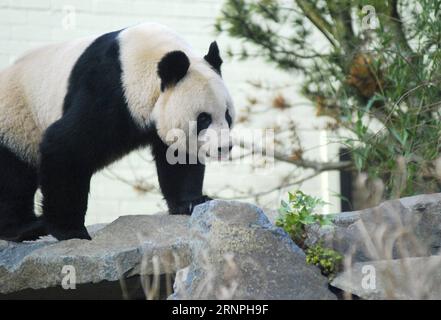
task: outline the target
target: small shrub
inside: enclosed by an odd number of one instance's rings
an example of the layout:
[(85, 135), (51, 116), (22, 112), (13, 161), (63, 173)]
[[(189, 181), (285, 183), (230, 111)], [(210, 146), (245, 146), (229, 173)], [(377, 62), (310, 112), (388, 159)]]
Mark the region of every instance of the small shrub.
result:
[(281, 207), (279, 210), (279, 215), (276, 220), (276, 225), (283, 228), (291, 237), (297, 245), (304, 249), (305, 247), (304, 242), (306, 237), (305, 228), (308, 225), (318, 223), (322, 226), (323, 225), (331, 224), (330, 218), (323, 215), (319, 215), (314, 212), (317, 207), (322, 205), (325, 203), (320, 199), (305, 194), (299, 190), (293, 193), (289, 192), (288, 195), (288, 202), (281, 200)]
[(322, 273), (330, 278), (332, 278), (341, 268), (343, 257), (341, 254), (334, 250), (329, 248), (324, 248), (321, 244), (317, 244), (310, 247), (306, 250), (306, 263), (314, 265), (319, 267)]

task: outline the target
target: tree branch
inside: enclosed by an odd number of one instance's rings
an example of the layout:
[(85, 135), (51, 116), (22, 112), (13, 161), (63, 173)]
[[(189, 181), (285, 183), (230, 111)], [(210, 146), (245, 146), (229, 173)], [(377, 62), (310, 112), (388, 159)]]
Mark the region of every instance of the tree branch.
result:
[(302, 159), (296, 159), (289, 155), (286, 155), (275, 150), (273, 153), (268, 152), (266, 149), (258, 147), (254, 145), (250, 145), (243, 141), (239, 141), (239, 146), (245, 149), (250, 150), (255, 154), (259, 154), (263, 156), (274, 156), (274, 159), (284, 162), (290, 163), (296, 166), (301, 167), (307, 169), (312, 169), (318, 173), (326, 171), (339, 170), (348, 170), (353, 166), (351, 161), (331, 162), (322, 162), (310, 160)]
[(355, 46), (355, 41), (354, 32), (352, 26), (352, 20), (350, 12), (351, 6), (346, 0), (342, 1), (330, 0), (326, 0), (327, 6), (331, 16), (334, 21), (333, 30), (333, 35), (339, 40), (340, 46), (344, 49), (346, 54), (350, 54)]
[(320, 14), (315, 6), (308, 0), (296, 0), (297, 5), (298, 5), (305, 15), (319, 30), (328, 40), (333, 47), (338, 47), (338, 45), (333, 38), (334, 36), (332, 31), (332, 27)]
[(387, 0), (387, 7), (380, 7), (380, 13), (382, 13), (378, 15), (380, 21), (386, 28), (386, 30), (390, 31), (395, 37), (395, 42), (399, 45), (400, 49), (407, 53), (409, 55), (414, 55), (414, 53), (408, 42), (404, 33), (403, 26), (398, 10), (398, 0)]
[(287, 188), (292, 186), (301, 184), (306, 181), (311, 179), (319, 175), (322, 172), (313, 172), (313, 173), (302, 178), (298, 180), (282, 184), (264, 191), (262, 191), (250, 194), (245, 194), (241, 196), (225, 197), (215, 197), (225, 200), (238, 200), (242, 199), (258, 197), (266, 195), (281, 189)]

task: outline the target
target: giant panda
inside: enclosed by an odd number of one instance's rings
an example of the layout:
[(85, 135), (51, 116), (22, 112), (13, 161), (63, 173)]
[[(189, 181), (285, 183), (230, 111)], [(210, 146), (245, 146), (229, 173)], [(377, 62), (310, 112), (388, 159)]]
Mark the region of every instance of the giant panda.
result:
[[(221, 59), (216, 42), (212, 42), (205, 57), (199, 57), (183, 39), (167, 27), (152, 23), (145, 23), (95, 37), (90, 37), (44, 47), (28, 53), (0, 73), (0, 239), (15, 241), (32, 240), (49, 233), (59, 240), (75, 238), (91, 239), (84, 225), (91, 177), (94, 173), (137, 148), (150, 145), (156, 166), (160, 188), (171, 214), (190, 214), (194, 206), (210, 199), (202, 194), (205, 165), (203, 161), (170, 163), (167, 159), (167, 152), (174, 142), (183, 147), (193, 136), (200, 138), (208, 129), (219, 134), (232, 127), (235, 112), (232, 100), (221, 76)], [(215, 139), (218, 156), (230, 152), (232, 139)], [(42, 217), (34, 215), (34, 195), (38, 187), (42, 193)], [(175, 140), (169, 141), (167, 135), (173, 129), (181, 129), (186, 135), (179, 143)]]

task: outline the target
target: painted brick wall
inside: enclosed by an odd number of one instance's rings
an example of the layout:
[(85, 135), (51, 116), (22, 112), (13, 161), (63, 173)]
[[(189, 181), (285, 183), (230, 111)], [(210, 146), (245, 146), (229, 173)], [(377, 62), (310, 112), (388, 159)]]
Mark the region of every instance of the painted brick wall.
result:
[[(77, 0), (0, 0), (0, 69), (7, 66), (27, 50), (44, 44), (112, 31), (145, 21), (154, 21), (168, 25), (182, 35), (202, 54), (206, 51), (210, 42), (216, 38), (212, 26), (220, 11), (222, 1), (214, 0)], [(139, 193), (121, 180), (133, 181), (141, 176), (156, 185), (156, 178), (154, 168), (149, 162), (150, 156), (147, 149), (132, 154), (94, 177), (92, 183), (87, 223), (108, 222), (121, 215), (130, 214), (149, 214), (165, 209), (160, 195), (151, 193)], [(289, 166), (278, 166), (269, 172), (254, 172), (248, 164), (234, 165), (222, 165), (210, 164), (207, 169), (206, 190), (211, 193), (223, 190), (223, 195), (232, 196), (234, 187), (247, 186), (265, 190), (279, 183), (281, 173), (293, 168)], [(288, 76), (259, 61), (240, 62), (227, 60), (224, 66), (224, 76), (238, 108), (244, 105), (247, 97), (251, 94), (256, 94), (246, 81), (267, 81), (276, 82), (293, 81)], [(300, 126), (302, 140), (309, 151), (307, 155), (321, 159), (332, 157), (335, 152), (333, 148), (319, 146), (328, 143), (328, 137), (314, 129), (320, 121), (315, 120), (313, 111), (309, 106), (292, 109), (289, 114)], [(322, 175), (303, 185), (304, 191), (320, 196), (333, 203), (327, 211), (339, 210), (337, 199), (331, 197), (333, 193), (338, 192), (338, 175), (334, 173)], [(216, 39), (223, 50), (232, 44), (233, 48), (238, 43), (222, 35)], [(265, 199), (264, 203), (273, 208), (278, 202), (278, 195)], [(304, 101), (291, 88), (286, 94), (299, 101)], [(280, 114), (269, 120), (284, 120), (288, 114)], [(268, 92), (260, 98), (269, 100), (275, 93)], [(267, 115), (256, 126), (263, 125), (268, 122)]]

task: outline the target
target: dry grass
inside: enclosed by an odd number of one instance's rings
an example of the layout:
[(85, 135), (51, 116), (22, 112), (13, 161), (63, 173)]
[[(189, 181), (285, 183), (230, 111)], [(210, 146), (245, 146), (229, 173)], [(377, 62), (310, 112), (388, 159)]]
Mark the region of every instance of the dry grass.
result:
[[(436, 276), (440, 278), (438, 273), (441, 268), (441, 259), (427, 259), (418, 264), (418, 268), (412, 267), (413, 257), (427, 257), (431, 255), (431, 249), (429, 244), (422, 241), (415, 231), (419, 220), (414, 214), (402, 215), (392, 208), (387, 208), (386, 213), (374, 212), (375, 229), (372, 228), (372, 222), (366, 223), (359, 219), (358, 229), (361, 236), (362, 250), (368, 260), (381, 261), (381, 270), (376, 270), (378, 286), (382, 288), (386, 299), (400, 299), (404, 298), (417, 299), (427, 299), (434, 298), (434, 287), (440, 285), (434, 281)], [(360, 245), (354, 244), (346, 254), (344, 261), (344, 268), (355, 281), (358, 276), (351, 273), (355, 255), (360, 249)], [(348, 293), (345, 298), (350, 299), (351, 297)], [(441, 254), (441, 251), (436, 254)]]

